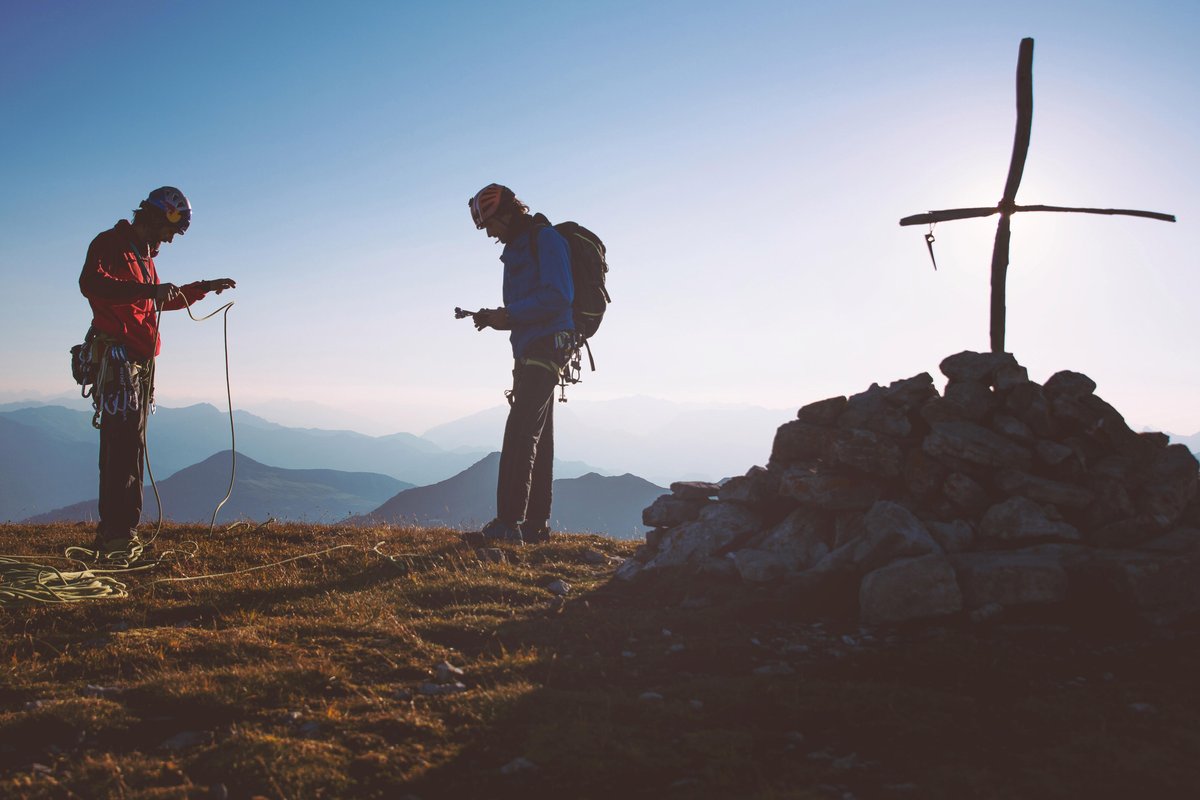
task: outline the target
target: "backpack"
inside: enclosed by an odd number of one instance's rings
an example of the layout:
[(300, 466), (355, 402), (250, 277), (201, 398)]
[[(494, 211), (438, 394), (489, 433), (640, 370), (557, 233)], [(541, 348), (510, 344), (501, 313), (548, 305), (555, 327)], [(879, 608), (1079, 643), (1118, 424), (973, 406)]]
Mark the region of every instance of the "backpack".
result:
[[(534, 218), (538, 228), (544, 225), (553, 227), (567, 242), (574, 290), (574, 298), (572, 306), (575, 330), (582, 335), (585, 341), (593, 336), (601, 324), (607, 305), (611, 300), (605, 286), (607, 272), (606, 249), (599, 237), (586, 228), (571, 220), (553, 226), (543, 214), (536, 214)], [(538, 237), (536, 227), (529, 238), (533, 262), (538, 263), (537, 242)]]

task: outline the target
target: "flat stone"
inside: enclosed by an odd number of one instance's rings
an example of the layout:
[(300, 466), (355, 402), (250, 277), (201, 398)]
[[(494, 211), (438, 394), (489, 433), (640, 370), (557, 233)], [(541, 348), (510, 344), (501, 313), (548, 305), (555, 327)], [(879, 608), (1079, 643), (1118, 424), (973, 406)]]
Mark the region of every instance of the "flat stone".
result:
[(991, 384), (995, 374), (1000, 368), (1018, 366), (1012, 353), (983, 353), (971, 351), (963, 351), (946, 358), (939, 365), (940, 370), (949, 380), (956, 381), (984, 383)]
[(643, 524), (652, 527), (670, 528), (694, 520), (699, 516), (701, 509), (712, 502), (706, 497), (688, 499), (672, 494), (660, 496), (648, 507), (643, 510), (642, 515)]
[(657, 569), (697, 562), (758, 529), (762, 523), (760, 517), (750, 510), (737, 504), (715, 503), (704, 508), (698, 519), (678, 526), (664, 535), (660, 543), (657, 554), (645, 565), (645, 569)]
[(1081, 540), (1082, 536), (1076, 528), (1064, 522), (1052, 521), (1037, 503), (1024, 497), (1016, 496), (991, 507), (984, 515), (980, 523), (979, 534), (982, 541), (1001, 544), (1031, 543), (1041, 541), (1055, 541), (1072, 542)]
[(893, 478), (899, 476), (902, 454), (898, 445), (887, 438), (868, 430), (858, 429), (843, 429), (835, 432), (826, 448), (826, 461), (835, 466), (844, 466), (867, 474), (884, 478)]
[(695, 481), (682, 481), (671, 483), (669, 487), (672, 494), (681, 499), (702, 501), (716, 496), (721, 488), (717, 483)]
[(745, 475), (732, 477), (719, 487), (718, 499), (723, 502), (733, 502), (754, 507), (764, 505), (779, 494), (779, 474), (770, 471), (759, 466), (753, 466)]
[(878, 485), (868, 478), (814, 471), (804, 468), (791, 468), (781, 476), (780, 493), (784, 496), (793, 498), (802, 506), (836, 511), (845, 510), (866, 510), (880, 497), (881, 491)]
[(797, 419), (807, 423), (823, 426), (831, 426), (835, 424), (839, 415), (845, 410), (848, 399), (844, 396), (838, 396), (808, 404), (799, 409), (797, 413)]
[(922, 451), (934, 458), (958, 459), (970, 463), (992, 468), (1007, 467), (1027, 468), (1032, 462), (1032, 454), (1029, 449), (1016, 444), (984, 427), (968, 422), (943, 422), (932, 425), (933, 429), (922, 442)]
[(1080, 509), (1087, 507), (1096, 501), (1096, 494), (1085, 488), (1040, 477), (1015, 469), (1005, 469), (998, 472), (996, 478), (996, 486), (1006, 494), (1023, 496), (1036, 501), (1050, 503), (1056, 506)]

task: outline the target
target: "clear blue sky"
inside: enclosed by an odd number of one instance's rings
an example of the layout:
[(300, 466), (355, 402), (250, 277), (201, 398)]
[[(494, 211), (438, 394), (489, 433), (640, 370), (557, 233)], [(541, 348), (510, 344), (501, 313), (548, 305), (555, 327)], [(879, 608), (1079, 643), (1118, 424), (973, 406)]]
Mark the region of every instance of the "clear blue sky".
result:
[[(1020, 202), (1155, 210), (1178, 214), (1176, 225), (1128, 218), (1024, 214), (1014, 219), (1007, 346), (1040, 382), (1061, 368), (1086, 372), (1130, 422), (1187, 434), (1200, 430), (1200, 376), (1195, 319), (1200, 299), (1200, 3), (566, 2), (70, 2), (11, 0), (0, 6), (0, 152), (4, 152), (0, 204), (1, 334), (4, 356), (0, 401), (70, 392), (67, 351), (85, 331), (90, 313), (75, 284), (87, 244), (162, 183), (182, 187), (196, 208), (190, 233), (165, 248), (157, 263), (166, 281), (232, 276), (239, 282), (229, 320), (234, 404), (290, 424), (411, 433), (502, 402), (511, 364), (506, 336), (453, 320), (452, 307), (500, 304), (499, 248), (470, 225), (465, 201), (480, 185), (501, 181), (553, 220), (577, 219), (602, 234), (609, 246), (614, 304), (594, 344), (599, 370), (573, 393), (593, 400), (631, 395), (788, 408), (929, 370), (954, 351), (987, 349), (988, 267), (996, 218), (938, 225), (935, 274), (919, 228), (899, 228), (898, 218), (928, 209), (995, 204), (1003, 188), (1015, 122), (1013, 79), (1019, 39), (1034, 36), (1034, 125)], [(164, 319), (159, 403), (224, 402), (220, 324)]]

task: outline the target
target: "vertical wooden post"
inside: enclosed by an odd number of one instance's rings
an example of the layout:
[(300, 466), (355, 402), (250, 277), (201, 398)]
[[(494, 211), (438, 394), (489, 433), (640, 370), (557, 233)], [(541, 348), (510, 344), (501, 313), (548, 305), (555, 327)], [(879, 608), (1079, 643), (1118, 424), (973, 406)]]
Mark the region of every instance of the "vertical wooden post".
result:
[(1011, 230), (1011, 216), (1015, 208), (1015, 198), (1021, 181), (1030, 143), (1033, 104), (1032, 89), (1032, 63), (1034, 39), (1025, 37), (1020, 44), (1016, 78), (1017, 118), (1012, 156), (1003, 196), (999, 206), (1000, 217), (993, 252), (991, 270), (991, 310), (990, 343), (993, 352), (1004, 352), (1006, 301), (1006, 274), (1009, 261), (1009, 246)]

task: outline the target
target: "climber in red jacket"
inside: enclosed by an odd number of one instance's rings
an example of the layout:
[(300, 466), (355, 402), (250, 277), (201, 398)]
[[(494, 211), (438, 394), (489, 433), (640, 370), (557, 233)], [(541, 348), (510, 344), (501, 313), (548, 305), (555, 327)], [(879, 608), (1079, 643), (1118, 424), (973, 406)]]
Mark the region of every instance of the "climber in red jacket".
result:
[(161, 347), (157, 320), (162, 311), (181, 309), (204, 298), (208, 292), (235, 288), (235, 281), (228, 278), (193, 282), (182, 286), (160, 282), (154, 261), (161, 245), (188, 230), (192, 211), (186, 196), (173, 186), (154, 189), (133, 214), (132, 221), (122, 220), (93, 239), (78, 281), (81, 292), (89, 301), (94, 316), (84, 344), (92, 361), (99, 366), (92, 397), (100, 431), (99, 470), (99, 521), (94, 548), (102, 555), (119, 552), (136, 556), (140, 549), (136, 529), (141, 517), (147, 412), (153, 401), (153, 360)]

